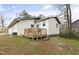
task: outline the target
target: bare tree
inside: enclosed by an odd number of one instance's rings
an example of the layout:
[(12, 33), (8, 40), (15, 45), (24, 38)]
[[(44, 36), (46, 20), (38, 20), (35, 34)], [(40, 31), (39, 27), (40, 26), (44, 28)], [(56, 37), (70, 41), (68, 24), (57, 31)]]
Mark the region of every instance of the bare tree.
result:
[(61, 14), (57, 14), (57, 16), (60, 20), (61, 18), (61, 21), (65, 21), (66, 23), (67, 19), (67, 13), (66, 8), (66, 4), (57, 4), (54, 6), (56, 6), (60, 13)]
[[(60, 15), (56, 15), (59, 17), (62, 19), (63, 18), (64, 21), (65, 19), (64, 26), (66, 27), (63, 27), (67, 30), (65, 31), (68, 31), (70, 34), (72, 30), (71, 22), (72, 24), (71, 15), (71, 11), (70, 4), (64, 4), (60, 5), (57, 5), (58, 9), (61, 11)], [(68, 36), (70, 37), (72, 35), (69, 34)], [(63, 15), (63, 17), (61, 17), (59, 16)]]
[(24, 10), (22, 11), (18, 14), (18, 16), (19, 18), (24, 19), (31, 19), (29, 18), (33, 17)]
[(0, 26), (4, 27), (5, 24), (4, 23), (5, 19), (3, 14), (1, 12), (0, 14)]
[(72, 24), (71, 15), (71, 11), (70, 4), (66, 4), (67, 11), (67, 15), (68, 27), (69, 37), (71, 37), (72, 33), (71, 35), (72, 30), (72, 27), (71, 22)]
[(71, 18), (71, 11), (70, 4), (66, 4), (67, 10), (67, 19), (68, 23), (68, 27), (71, 31), (71, 21), (72, 23)]
[(45, 18), (45, 16), (41, 14), (37, 16), (40, 18)]

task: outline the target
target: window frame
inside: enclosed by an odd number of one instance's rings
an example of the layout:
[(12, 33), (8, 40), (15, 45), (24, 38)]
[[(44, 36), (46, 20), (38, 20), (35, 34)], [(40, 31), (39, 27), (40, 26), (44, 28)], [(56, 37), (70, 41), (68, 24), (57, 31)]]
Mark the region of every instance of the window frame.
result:
[(58, 23), (56, 23), (56, 28), (58, 28)]
[(46, 26), (46, 22), (43, 22), (42, 26)]
[(31, 28), (35, 27), (33, 26), (35, 25), (31, 24)]

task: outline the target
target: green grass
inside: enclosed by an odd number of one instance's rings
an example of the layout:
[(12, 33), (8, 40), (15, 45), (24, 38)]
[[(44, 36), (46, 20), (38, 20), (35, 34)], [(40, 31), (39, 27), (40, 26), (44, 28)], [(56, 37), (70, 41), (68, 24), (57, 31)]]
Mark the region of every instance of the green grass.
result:
[(37, 54), (44, 55), (51, 55), (49, 54), (54, 55), (58, 55), (62, 54), (63, 56), (63, 54), (67, 55), (74, 54), (79, 54), (79, 41), (75, 39), (68, 39), (62, 38), (58, 36), (52, 37), (49, 38), (51, 39), (47, 41), (39, 40), (33, 40), (25, 37), (13, 36), (0, 36), (0, 53), (1, 55), (4, 54), (2, 55), (6, 54), (11, 55), (15, 55), (13, 54), (18, 55), (18, 54), (21, 55), (28, 55), (26, 54), (31, 55), (39, 55)]
[(71, 39), (59, 38), (60, 41), (62, 42), (62, 41), (66, 43), (68, 45), (74, 48), (79, 48), (79, 40), (77, 39)]

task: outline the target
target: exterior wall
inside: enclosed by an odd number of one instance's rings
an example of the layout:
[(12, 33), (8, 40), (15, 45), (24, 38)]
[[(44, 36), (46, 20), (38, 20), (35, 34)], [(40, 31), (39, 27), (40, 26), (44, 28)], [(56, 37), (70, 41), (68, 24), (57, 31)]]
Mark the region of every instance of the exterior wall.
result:
[[(39, 26), (39, 28), (43, 28), (47, 29), (47, 35), (48, 33), (48, 29), (49, 27), (48, 20), (43, 21), (39, 22), (38, 22), (35, 27), (37, 27), (38, 24)], [(42, 25), (45, 24), (45, 26)]]
[[(59, 34), (59, 24), (56, 20), (55, 18), (52, 18), (50, 19), (36, 23), (35, 26), (36, 28), (38, 23), (39, 27), (39, 28), (43, 28), (47, 29), (47, 35), (52, 35)], [(18, 35), (23, 35), (24, 33), (24, 29), (29, 28), (31, 28), (31, 24), (34, 24), (34, 20), (25, 20), (21, 21), (17, 23), (13, 26), (9, 28), (9, 34), (12, 34), (12, 32), (17, 32)], [(43, 23), (45, 23), (45, 26), (43, 26)], [(56, 24), (58, 24), (58, 27), (56, 27)]]
[(72, 23), (72, 27), (75, 32), (79, 32), (79, 21), (75, 21), (77, 22)]
[(11, 34), (13, 33), (11, 32), (17, 32), (18, 35), (20, 35), (24, 34), (24, 29), (27, 28), (31, 28), (31, 24), (34, 24), (34, 20), (25, 20), (21, 21), (17, 23), (11, 27), (10, 27), (8, 31), (10, 35)]
[(12, 34), (12, 28), (9, 28), (8, 30), (8, 34)]
[(31, 24), (34, 24), (34, 20), (24, 20), (17, 23), (17, 31), (18, 35), (23, 35), (24, 33), (24, 29), (29, 28), (31, 28)]
[[(39, 28), (46, 28), (47, 30), (48, 26), (48, 20), (47, 20), (40, 22), (36, 23), (36, 27), (35, 25), (36, 28), (38, 24), (39, 26)], [(43, 26), (43, 24), (44, 23), (47, 25)]]
[[(59, 24), (56, 20), (55, 18), (52, 18), (44, 21), (42, 21), (36, 24), (37, 25), (38, 24), (39, 26), (39, 28), (43, 28), (47, 29), (47, 35), (54, 35), (59, 34)], [(43, 26), (43, 23), (47, 24), (45, 25), (47, 26)], [(56, 28), (56, 23), (58, 26)]]
[(48, 20), (49, 26), (48, 31), (48, 35), (54, 35), (59, 34), (59, 23), (55, 20), (57, 19), (53, 18)]
[(12, 32), (17, 32), (17, 24), (13, 25), (15, 26), (9, 28), (8, 31), (9, 34), (12, 34)]

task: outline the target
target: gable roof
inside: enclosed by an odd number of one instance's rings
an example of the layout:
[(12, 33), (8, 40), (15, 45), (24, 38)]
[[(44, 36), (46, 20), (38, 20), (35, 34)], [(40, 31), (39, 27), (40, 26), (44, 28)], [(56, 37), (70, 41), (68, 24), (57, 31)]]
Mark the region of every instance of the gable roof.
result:
[(58, 18), (56, 17), (52, 17), (42, 18), (42, 19), (38, 17), (33, 17), (29, 19), (27, 19), (15, 18), (9, 25), (7, 28), (9, 28), (13, 26), (15, 24), (21, 21), (26, 20), (34, 20), (35, 23), (47, 20), (53, 18), (55, 18), (58, 23), (60, 24), (60, 22)]
[(41, 19), (40, 19), (36, 21), (36, 23), (47, 20), (53, 18), (55, 18), (58, 23), (60, 24), (60, 22), (58, 18), (56, 17), (49, 17)]
[(72, 23), (73, 24), (79, 21), (79, 19), (75, 21)]
[(33, 18), (23, 19), (19, 18), (15, 18), (9, 25), (7, 28), (9, 28), (13, 26), (15, 24), (21, 21), (26, 20), (37, 20), (41, 18), (38, 17), (31, 17)]
[[(9, 25), (7, 28), (9, 28), (18, 22), (19, 22), (19, 18), (15, 18)], [(18, 19), (18, 20), (17, 21), (17, 19)]]

